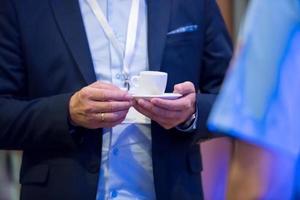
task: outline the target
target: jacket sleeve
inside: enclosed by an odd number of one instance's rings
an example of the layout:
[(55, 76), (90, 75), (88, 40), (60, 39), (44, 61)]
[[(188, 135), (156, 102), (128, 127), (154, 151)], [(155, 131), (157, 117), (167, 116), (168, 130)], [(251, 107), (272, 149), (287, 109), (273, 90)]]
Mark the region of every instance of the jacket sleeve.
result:
[(197, 109), (198, 115), (197, 119), (196, 138), (199, 139), (208, 138), (213, 135), (208, 131), (206, 124), (210, 111), (213, 105), (220, 88), (223, 80), (232, 55), (232, 45), (231, 40), (226, 29), (225, 24), (215, 0), (205, 0), (206, 7), (205, 20), (205, 41), (203, 55), (201, 76), (200, 79), (200, 90), (197, 96)]
[(22, 46), (20, 30), (18, 28), (18, 18), (16, 10), (11, 0), (0, 0), (0, 88), (0, 149), (21, 149), (44, 148), (71, 147), (75, 145), (72, 137), (68, 130), (68, 104), (71, 94), (63, 94), (43, 98), (33, 99), (25, 98), (27, 93), (26, 84), (26, 70), (24, 54), (22, 51)]

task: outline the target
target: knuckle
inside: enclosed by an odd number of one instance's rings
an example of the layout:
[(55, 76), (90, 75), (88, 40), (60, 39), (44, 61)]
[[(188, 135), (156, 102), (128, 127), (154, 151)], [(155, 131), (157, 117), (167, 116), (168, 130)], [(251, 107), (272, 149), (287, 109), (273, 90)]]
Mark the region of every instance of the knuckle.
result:
[(129, 102), (127, 102), (124, 107), (124, 108), (128, 110), (131, 106), (131, 103)]
[(84, 87), (86, 88), (81, 89), (79, 93), (79, 97), (83, 99), (88, 99), (90, 97), (90, 93), (88, 87)]
[(80, 107), (80, 111), (87, 115), (92, 112), (93, 106), (92, 106), (87, 102), (89, 101), (82, 101)]
[(112, 121), (117, 122), (123, 121), (126, 117), (126, 114), (123, 112), (121, 113), (116, 114), (114, 120)]
[(188, 86), (192, 89), (194, 93), (196, 92), (195, 85), (191, 82), (187, 82), (190, 84)]
[(176, 84), (174, 87), (174, 89), (180, 91), (182, 88), (181, 84)]
[(111, 116), (111, 121), (113, 122), (117, 122), (120, 118), (120, 114), (116, 113), (113, 113)]
[(184, 84), (188, 86), (194, 86), (192, 82), (190, 81), (185, 81)]
[(152, 106), (151, 107), (150, 105), (149, 110), (152, 114), (155, 114), (155, 108)]
[(149, 107), (149, 111), (150, 109), (151, 113), (155, 113), (156, 115), (157, 111), (157, 110), (154, 106), (150, 105)]
[(115, 110), (115, 106), (111, 101), (110, 104), (109, 102), (107, 106), (108, 112), (113, 112)]
[(193, 83), (189, 81), (186, 81), (182, 84), (186, 87), (189, 87), (193, 86)]
[(94, 109), (93, 107), (89, 105), (85, 105), (83, 109), (84, 113), (91, 113), (95, 110)]
[(105, 100), (107, 100), (107, 96), (108, 97), (105, 91), (103, 89), (100, 93), (100, 99)]
[(69, 104), (70, 113), (72, 110), (73, 112), (73, 109), (77, 107), (79, 104), (80, 106), (79, 92), (76, 92), (71, 98)]
[(102, 106), (103, 108), (102, 103), (103, 102), (99, 103), (101, 102), (89, 101), (87, 103), (87, 107), (89, 107), (89, 111), (92, 113), (96, 113), (100, 111), (98, 110), (102, 110)]

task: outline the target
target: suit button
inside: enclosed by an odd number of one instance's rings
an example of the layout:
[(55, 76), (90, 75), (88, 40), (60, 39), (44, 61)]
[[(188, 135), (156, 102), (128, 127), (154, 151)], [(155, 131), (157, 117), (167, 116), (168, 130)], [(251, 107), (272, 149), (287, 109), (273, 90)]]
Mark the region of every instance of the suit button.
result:
[(99, 162), (91, 162), (88, 167), (88, 171), (92, 173), (98, 173), (100, 169), (100, 165)]
[(117, 78), (115, 79), (121, 79), (121, 74), (119, 73), (117, 73), (115, 77)]

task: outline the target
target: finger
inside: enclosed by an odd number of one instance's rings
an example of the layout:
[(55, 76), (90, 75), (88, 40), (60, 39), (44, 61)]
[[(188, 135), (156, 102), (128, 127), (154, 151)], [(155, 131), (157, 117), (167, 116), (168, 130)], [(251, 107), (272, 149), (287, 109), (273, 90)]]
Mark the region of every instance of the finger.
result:
[(179, 121), (182, 121), (182, 112), (173, 111), (169, 111), (164, 109), (162, 109), (154, 105), (147, 101), (140, 100), (138, 103), (138, 106), (141, 111), (145, 113), (149, 116), (155, 121), (162, 125), (162, 124), (167, 125), (174, 124), (178, 124)]
[(148, 112), (152, 114), (153, 113), (152, 109), (153, 111), (153, 107), (151, 102), (141, 99), (138, 99), (137, 102), (138, 105), (142, 108)]
[(93, 102), (89, 105), (93, 108), (92, 111), (92, 112), (97, 113), (109, 113), (121, 111), (127, 111), (133, 104), (132, 102), (128, 101), (113, 101), (107, 102), (109, 101), (104, 102), (92, 101)]
[(154, 114), (141, 106), (137, 104), (134, 107), (136, 110), (149, 118), (154, 121), (155, 121), (162, 126), (166, 128), (173, 127), (172, 122), (173, 121), (167, 118), (163, 118)]
[(123, 117), (125, 118), (122, 118), (119, 120), (115, 122), (111, 123), (102, 123), (101, 126), (103, 128), (111, 128), (122, 123), (125, 119), (127, 117)]
[(144, 115), (152, 120), (156, 121), (156, 118), (152, 113), (145, 109), (141, 106), (139, 104), (135, 104), (134, 107), (137, 111)]
[(104, 124), (108, 124), (115, 123), (125, 118), (128, 112), (129, 111), (117, 111), (119, 112), (109, 113), (96, 113), (92, 115), (94, 115), (94, 119), (98, 121), (97, 122)]
[(174, 87), (174, 93), (178, 93), (184, 95), (191, 93), (195, 93), (195, 88), (193, 83), (188, 81), (186, 81), (186, 82), (178, 84), (177, 83)]
[(101, 81), (97, 81), (93, 83), (88, 86), (89, 87), (91, 87), (101, 89), (109, 89), (116, 90), (120, 90), (120, 88), (110, 83), (108, 83)]
[(184, 110), (189, 109), (193, 106), (194, 106), (195, 98), (195, 94), (190, 94), (186, 96), (175, 100), (171, 100), (156, 98), (151, 99), (151, 103), (152, 103), (156, 106), (172, 111), (180, 111)]
[(176, 118), (180, 112), (176, 111), (172, 111), (165, 109), (162, 108), (155, 105), (150, 102), (142, 100), (141, 99), (138, 103), (143, 109), (148, 111), (149, 112), (153, 115), (160, 119), (172, 120), (176, 119)]
[(84, 94), (83, 95), (90, 100), (97, 101), (130, 101), (132, 100), (132, 96), (128, 94), (128, 92), (120, 90), (115, 90), (101, 89), (89, 87), (84, 90)]

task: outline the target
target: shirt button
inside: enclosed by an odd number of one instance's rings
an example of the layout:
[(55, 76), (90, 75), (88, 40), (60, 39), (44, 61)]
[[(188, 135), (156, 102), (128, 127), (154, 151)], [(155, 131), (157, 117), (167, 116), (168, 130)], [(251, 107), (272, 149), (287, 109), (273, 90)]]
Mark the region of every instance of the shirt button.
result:
[(118, 72), (116, 75), (116, 79), (121, 79), (121, 76)]
[(111, 197), (114, 198), (116, 198), (118, 196), (118, 192), (115, 190), (114, 189), (111, 193)]
[(117, 156), (119, 154), (119, 150), (120, 149), (116, 148), (114, 149), (113, 150), (113, 155)]

